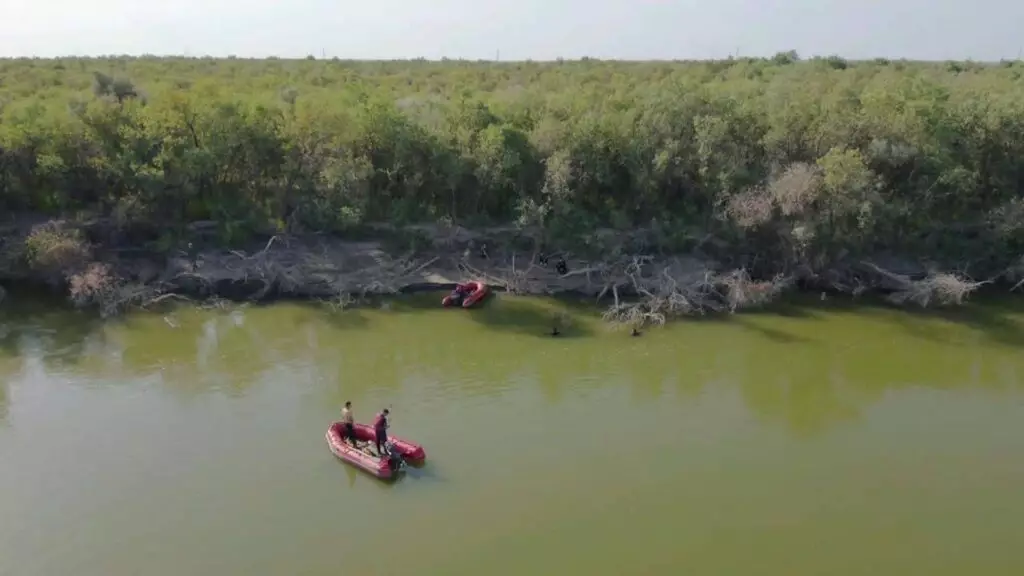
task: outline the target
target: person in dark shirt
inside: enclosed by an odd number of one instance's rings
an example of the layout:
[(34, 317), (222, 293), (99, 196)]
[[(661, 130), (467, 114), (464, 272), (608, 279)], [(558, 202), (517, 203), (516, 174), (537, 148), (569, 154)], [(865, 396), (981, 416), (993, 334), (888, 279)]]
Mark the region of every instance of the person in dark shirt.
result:
[(381, 457), (385, 456), (385, 452), (384, 448), (387, 442), (387, 430), (389, 426), (388, 420), (389, 410), (385, 408), (383, 411), (377, 414), (373, 424), (375, 432), (375, 445), (378, 453)]
[(468, 294), (468, 290), (466, 286), (458, 283), (449, 296), (451, 305), (456, 306), (461, 306), (465, 298)]

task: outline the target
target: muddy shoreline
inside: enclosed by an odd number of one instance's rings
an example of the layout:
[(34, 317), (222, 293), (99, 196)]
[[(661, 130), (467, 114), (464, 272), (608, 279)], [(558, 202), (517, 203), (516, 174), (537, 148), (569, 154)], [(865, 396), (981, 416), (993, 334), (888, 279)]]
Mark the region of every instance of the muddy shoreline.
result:
[(429, 227), (376, 230), (376, 238), (346, 239), (322, 234), (265, 236), (240, 249), (224, 249), (196, 234), (194, 244), (162, 252), (134, 247), (102, 227), (54, 222), (5, 230), (0, 240), (0, 285), (45, 287), (66, 296), (78, 307), (96, 307), (106, 316), (172, 299), (266, 302), (277, 300), (324, 300), (343, 307), (355, 305), (364, 297), (450, 290), (457, 283), (472, 280), (486, 282), (493, 290), (525, 295), (582, 297), (608, 307), (606, 320), (633, 325), (660, 323), (671, 317), (737, 310), (764, 305), (786, 292), (797, 291), (844, 295), (882, 294), (899, 304), (957, 304), (987, 282), (974, 282), (932, 270), (910, 260), (884, 256), (838, 264), (824, 271), (792, 270), (787, 274), (753, 275), (745, 268), (722, 264), (699, 249), (690, 254), (655, 254), (630, 251), (629, 238), (617, 238), (614, 250), (591, 250), (588, 256), (553, 249), (539, 250), (535, 232), (511, 227), (472, 231), (461, 227)]

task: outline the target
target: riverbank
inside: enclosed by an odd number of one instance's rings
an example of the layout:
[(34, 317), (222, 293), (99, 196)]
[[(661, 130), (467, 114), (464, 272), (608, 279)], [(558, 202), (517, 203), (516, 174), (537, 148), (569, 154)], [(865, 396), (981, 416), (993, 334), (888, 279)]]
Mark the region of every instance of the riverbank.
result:
[(765, 305), (787, 292), (801, 290), (854, 296), (880, 293), (893, 303), (922, 306), (959, 304), (987, 282), (975, 282), (955, 274), (933, 270), (911, 260), (887, 257), (842, 261), (815, 272), (806, 267), (767, 272), (737, 265), (737, 258), (714, 258), (712, 241), (686, 254), (665, 254), (646, 244), (643, 229), (627, 233), (598, 230), (596, 243), (575, 250), (540, 249), (539, 231), (512, 226), (472, 230), (456, 226), (366, 227), (357, 239), (318, 234), (265, 236), (235, 250), (220, 247), (203, 233), (214, 224), (198, 223), (191, 227), (193, 240), (181, 248), (159, 250), (131, 245), (127, 235), (113, 231), (107, 221), (26, 220), (6, 226), (0, 235), (0, 282), (46, 286), (65, 295), (78, 307), (96, 307), (105, 315), (114, 315), (131, 308), (146, 307), (168, 299), (225, 300), (259, 302), (281, 299), (326, 300), (340, 307), (356, 306), (365, 297), (446, 289), (469, 280), (483, 281), (496, 290), (525, 295), (577, 295), (606, 306), (605, 320), (635, 327), (663, 323), (673, 317), (735, 311)]
[(666, 63), (580, 62), (524, 63), (280, 61), (138, 58), (0, 61), (0, 71), (15, 79), (0, 91), (0, 212), (12, 225), (0, 224), (0, 271), (9, 281), (46, 284), (108, 314), (161, 299), (227, 297), (232, 299), (319, 298), (347, 306), (362, 295), (444, 287), (469, 278), (522, 294), (577, 293), (609, 304), (608, 320), (633, 325), (764, 304), (789, 289), (858, 295), (879, 290), (895, 303), (956, 304), (987, 281), (1014, 284), (1024, 278), (1024, 205), (1018, 197), (1023, 119), (1018, 66), (811, 59), (785, 53), (769, 59)]

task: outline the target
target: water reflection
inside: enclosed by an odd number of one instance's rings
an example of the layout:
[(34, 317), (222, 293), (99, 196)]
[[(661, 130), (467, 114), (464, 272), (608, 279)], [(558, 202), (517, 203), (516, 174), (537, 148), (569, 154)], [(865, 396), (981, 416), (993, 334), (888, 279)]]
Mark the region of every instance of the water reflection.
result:
[[(859, 308), (843, 306), (815, 310), (789, 305), (765, 313), (680, 323), (633, 338), (606, 330), (595, 316), (556, 301), (496, 299), (480, 311), (445, 310), (402, 299), (386, 310), (331, 311), (314, 303), (241, 307), (212, 311), (183, 307), (160, 313), (131, 315), (116, 321), (102, 321), (94, 315), (36, 303), (0, 311), (0, 419), (9, 411), (11, 375), (19, 370), (22, 357), (37, 357), (46, 369), (107, 381), (107, 386), (157, 374), (171, 393), (186, 400), (216, 391), (238, 396), (271, 377), (310, 387), (318, 402), (340, 403), (387, 397), (424, 380), (448, 383), (438, 389), (465, 397), (498, 398), (517, 387), (535, 385), (549, 403), (561, 403), (568, 391), (577, 396), (601, 389), (627, 388), (636, 402), (652, 402), (667, 395), (692, 398), (725, 381), (738, 388), (749, 410), (766, 420), (781, 423), (797, 435), (818, 434), (838, 424), (855, 420), (889, 391), (915, 386), (948, 389), (1018, 390), (1020, 317), (983, 305), (973, 317), (967, 311), (915, 314), (874, 306)], [(542, 337), (547, 322), (556, 314), (571, 314), (575, 338)]]

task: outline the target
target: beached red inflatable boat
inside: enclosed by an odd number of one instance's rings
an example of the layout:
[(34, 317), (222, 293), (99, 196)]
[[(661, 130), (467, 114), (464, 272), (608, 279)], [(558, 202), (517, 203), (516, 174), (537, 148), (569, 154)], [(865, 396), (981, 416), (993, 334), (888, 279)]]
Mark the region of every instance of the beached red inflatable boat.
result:
[[(461, 288), (465, 292), (465, 296), (463, 296), (461, 306), (464, 308), (468, 308), (479, 302), (486, 297), (489, 291), (488, 287), (484, 283), (475, 281), (459, 284), (458, 283), (457, 288)], [(451, 293), (443, 298), (442, 304), (445, 308), (454, 305)]]
[[(343, 422), (334, 422), (329, 428), (326, 434), (326, 440), (331, 450), (337, 457), (382, 479), (392, 478), (398, 470), (392, 461), (387, 458), (381, 458), (353, 446), (344, 440), (344, 433)], [(394, 452), (400, 455), (405, 460), (415, 464), (425, 460), (425, 452), (422, 446), (401, 438), (388, 435), (388, 441), (392, 444)], [(370, 426), (356, 423), (353, 428), (358, 441), (372, 443), (376, 440), (375, 430)]]

